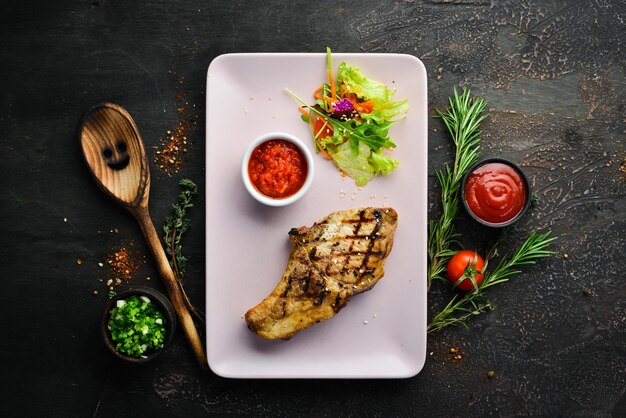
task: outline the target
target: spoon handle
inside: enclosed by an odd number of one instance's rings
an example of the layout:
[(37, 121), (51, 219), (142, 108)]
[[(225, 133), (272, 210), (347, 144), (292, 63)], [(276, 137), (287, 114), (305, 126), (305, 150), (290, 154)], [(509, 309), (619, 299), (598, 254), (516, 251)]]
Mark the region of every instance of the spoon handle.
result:
[(204, 368), (208, 367), (207, 360), (203, 345), (190, 313), (185, 304), (179, 283), (176, 279), (151, 219), (147, 208), (143, 207), (138, 207), (132, 211), (139, 224), (157, 265), (158, 270), (171, 302), (177, 314), (179, 321), (199, 363)]

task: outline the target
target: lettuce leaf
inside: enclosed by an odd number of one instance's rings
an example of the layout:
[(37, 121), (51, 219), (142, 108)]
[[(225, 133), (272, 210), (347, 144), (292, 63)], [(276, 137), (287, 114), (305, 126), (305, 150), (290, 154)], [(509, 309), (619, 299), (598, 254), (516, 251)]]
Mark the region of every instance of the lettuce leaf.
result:
[(389, 157), (382, 154), (382, 150), (373, 152), (367, 145), (359, 141), (357, 145), (358, 149), (356, 154), (354, 151), (354, 143), (348, 141), (338, 146), (329, 146), (328, 151), (337, 167), (338, 168), (356, 181), (357, 186), (362, 187), (374, 176), (380, 174), (388, 174), (398, 167), (399, 163)]
[(328, 151), (331, 156), (333, 161), (338, 168), (356, 181), (357, 186), (361, 187), (365, 185), (375, 174), (368, 160), (371, 153), (370, 148), (362, 142), (358, 142), (358, 155), (353, 152), (350, 140), (334, 148), (329, 147)]
[(371, 153), (369, 160), (370, 164), (373, 168), (376, 174), (388, 174), (392, 172), (396, 168), (399, 166), (399, 162), (390, 158), (390, 157), (383, 155), (381, 151), (377, 151)]
[(361, 114), (361, 117), (365, 120), (375, 121), (377, 123), (390, 123), (393, 118), (405, 114), (408, 110), (408, 100), (404, 99), (395, 101), (392, 99), (395, 92), (382, 83), (367, 78), (357, 66), (351, 66), (343, 62), (339, 65), (338, 76), (338, 84), (343, 84), (345, 91), (356, 94), (360, 98), (364, 100), (372, 100), (375, 105), (372, 112)]

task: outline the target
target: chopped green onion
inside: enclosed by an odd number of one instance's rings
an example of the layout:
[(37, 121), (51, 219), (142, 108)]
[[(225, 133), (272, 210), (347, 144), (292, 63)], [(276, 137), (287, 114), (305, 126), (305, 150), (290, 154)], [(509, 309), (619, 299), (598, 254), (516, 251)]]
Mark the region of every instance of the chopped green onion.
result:
[(132, 357), (144, 357), (145, 353), (153, 352), (163, 348), (166, 334), (164, 316), (151, 301), (148, 297), (134, 295), (124, 300), (118, 300), (115, 308), (110, 311), (110, 318), (108, 324), (112, 339), (118, 352)]

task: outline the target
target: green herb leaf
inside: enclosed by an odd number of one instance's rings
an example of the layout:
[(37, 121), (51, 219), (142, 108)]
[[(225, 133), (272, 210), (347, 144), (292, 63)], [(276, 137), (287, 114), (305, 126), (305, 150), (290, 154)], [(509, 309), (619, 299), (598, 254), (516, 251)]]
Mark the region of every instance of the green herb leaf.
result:
[(186, 218), (188, 209), (193, 207), (192, 199), (198, 195), (198, 188), (196, 184), (189, 179), (182, 179), (179, 184), (182, 189), (178, 197), (178, 201), (172, 205), (172, 209), (173, 215), (166, 218), (163, 226), (165, 249), (168, 260), (177, 279), (186, 304), (189, 310), (194, 313), (197, 319), (204, 323), (204, 313), (193, 305), (186, 294), (183, 285), (184, 276), (187, 259), (183, 254), (182, 238), (184, 234), (190, 227), (190, 220)]
[(433, 280), (445, 280), (443, 273), (450, 258), (455, 253), (451, 250), (456, 241), (457, 235), (454, 230), (453, 222), (459, 212), (459, 191), (462, 179), (470, 167), (477, 161), (480, 147), (480, 124), (487, 116), (482, 114), (486, 106), (486, 102), (480, 98), (471, 98), (469, 89), (464, 89), (460, 96), (455, 88), (453, 97), (449, 99), (450, 107), (444, 112), (437, 111), (438, 115), (443, 121), (451, 135), (455, 146), (455, 159), (452, 167), (446, 164), (443, 170), (436, 173), (441, 189), (441, 195), (442, 215), (438, 220), (429, 222), (428, 247), (428, 266), (427, 285), (429, 290)]

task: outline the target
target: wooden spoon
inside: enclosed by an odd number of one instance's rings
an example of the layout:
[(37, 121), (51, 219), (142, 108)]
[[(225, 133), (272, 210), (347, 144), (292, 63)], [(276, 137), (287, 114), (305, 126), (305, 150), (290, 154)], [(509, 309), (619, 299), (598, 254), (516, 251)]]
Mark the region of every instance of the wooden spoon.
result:
[(149, 166), (144, 146), (137, 128), (130, 114), (120, 106), (109, 103), (102, 103), (87, 111), (80, 122), (79, 135), (85, 160), (98, 185), (113, 199), (130, 211), (136, 218), (147, 241), (168, 294), (185, 334), (191, 345), (197, 359), (203, 368), (207, 368), (207, 361), (201, 340), (191, 316), (185, 304), (180, 286), (171, 268), (149, 214), (148, 207), (150, 180)]

